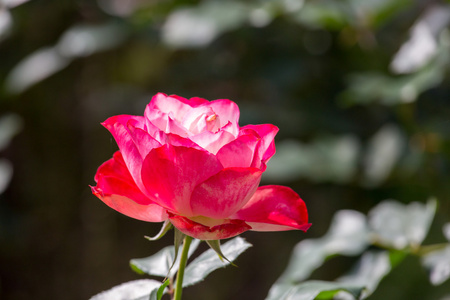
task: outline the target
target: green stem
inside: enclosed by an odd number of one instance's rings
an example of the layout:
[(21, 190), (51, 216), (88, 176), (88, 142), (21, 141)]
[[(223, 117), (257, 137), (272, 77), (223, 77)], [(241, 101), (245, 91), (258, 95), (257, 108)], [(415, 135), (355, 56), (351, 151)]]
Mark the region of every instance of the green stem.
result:
[(192, 237), (188, 236), (185, 236), (183, 246), (182, 253), (181, 253), (179, 269), (177, 275), (176, 286), (173, 300), (181, 300), (183, 284), (184, 273), (186, 264), (187, 261), (189, 248), (192, 240)]

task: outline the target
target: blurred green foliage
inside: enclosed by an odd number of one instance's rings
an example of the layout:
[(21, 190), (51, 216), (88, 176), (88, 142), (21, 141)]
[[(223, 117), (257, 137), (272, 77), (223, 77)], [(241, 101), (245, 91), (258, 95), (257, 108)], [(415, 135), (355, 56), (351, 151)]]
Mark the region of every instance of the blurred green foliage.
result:
[[(306, 234), (296, 232), (243, 234), (254, 246), (238, 259), (239, 269), (229, 268), (212, 274), (206, 283), (188, 288), (184, 293), (185, 299), (263, 299), (284, 269), (290, 252), (300, 239), (322, 236), (336, 210), (351, 208), (365, 213), (385, 198), (393, 198), (406, 203), (424, 200), (431, 196), (438, 198), (438, 211), (427, 240), (432, 243), (445, 241), (440, 229), (450, 218), (450, 81), (449, 76), (450, 56), (449, 1), (367, 0), (324, 1), (279, 0), (229, 1), (207, 0), (140, 0), (54, 1), (0, 0), (0, 299), (85, 299), (116, 284), (141, 278), (129, 271), (128, 260), (132, 257), (145, 257), (170, 243), (170, 237), (150, 243), (141, 237), (158, 233), (159, 225), (136, 221), (117, 214), (91, 195), (88, 185), (93, 183), (94, 170), (115, 151), (116, 145), (99, 123), (114, 114), (140, 114), (155, 92), (211, 99), (228, 98), (238, 103), (241, 110), (241, 124), (272, 123), (281, 128), (277, 138), (278, 152), (269, 164), (263, 182), (289, 185), (299, 193), (307, 204), (313, 226)], [(435, 290), (427, 279), (427, 274), (414, 271), (417, 260), (407, 259), (380, 284), (372, 299), (441, 299), (450, 293), (448, 280)], [(313, 279), (333, 280), (351, 265), (343, 258), (335, 258), (311, 275)]]

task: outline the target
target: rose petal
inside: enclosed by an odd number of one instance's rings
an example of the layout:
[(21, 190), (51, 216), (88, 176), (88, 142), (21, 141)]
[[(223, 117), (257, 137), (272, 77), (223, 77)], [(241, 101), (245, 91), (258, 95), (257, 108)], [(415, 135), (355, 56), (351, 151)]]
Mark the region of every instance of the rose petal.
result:
[(143, 158), (142, 155), (146, 155), (152, 149), (160, 146), (160, 143), (147, 134), (141, 129), (145, 127), (145, 121), (143, 117), (127, 115), (120, 115), (109, 118), (104, 122), (102, 124), (105, 128), (109, 130), (115, 139), (122, 154), (126, 165), (138, 187), (144, 192), (145, 190), (141, 178), (141, 170)]
[(168, 218), (164, 209), (160, 206), (156, 204), (143, 194), (136, 185), (129, 172), (126, 166), (121, 153), (119, 151), (114, 154), (113, 158), (107, 161), (100, 166), (95, 176), (95, 180), (98, 186), (92, 188), (92, 192), (107, 205), (121, 213), (133, 218), (145, 221), (154, 222), (161, 222)]
[(142, 179), (148, 194), (160, 205), (185, 216), (193, 216), (190, 205), (190, 201), (192, 192), (196, 186), (210, 177), (218, 173), (223, 167), (215, 156), (203, 150), (199, 150), (191, 148), (167, 145), (154, 149), (148, 154), (143, 163)]
[(150, 222), (161, 222), (167, 219), (167, 214), (165, 209), (160, 206), (156, 204), (141, 205), (126, 197), (117, 195), (109, 195), (103, 194), (101, 190), (92, 188), (93, 193), (107, 205), (111, 208), (129, 217), (140, 220)]
[(166, 116), (167, 120), (167, 125), (165, 130), (164, 130), (167, 134), (172, 133), (172, 134), (176, 134), (183, 137), (188, 137), (189, 134), (187, 129), (186, 129), (176, 120), (174, 115), (171, 112), (170, 114)]
[(232, 167), (250, 167), (253, 161), (255, 149), (260, 139), (260, 137), (252, 130), (247, 134), (241, 135), (235, 140), (225, 145), (215, 154), (225, 168)]
[(237, 137), (239, 132), (239, 126), (238, 124), (240, 112), (238, 107), (236, 103), (227, 99), (219, 99), (210, 102), (209, 105), (212, 109), (220, 118), (220, 127), (223, 127), (229, 123), (227, 122), (231, 122), (232, 126), (228, 127), (227, 130), (235, 137)]
[(251, 166), (254, 167), (261, 168), (264, 172), (265, 168), (265, 165), (270, 158), (275, 154), (275, 149), (274, 138), (278, 131), (277, 127), (271, 124), (262, 124), (260, 125), (247, 125), (241, 128), (241, 130), (254, 130), (261, 138), (261, 139), (255, 151), (255, 156), (253, 162)]
[[(206, 120), (208, 117), (214, 115), (214, 111), (207, 105), (203, 105), (196, 108), (193, 108), (185, 114), (181, 123), (184, 128), (188, 129), (191, 134), (197, 134), (208, 130), (208, 124)], [(217, 126), (217, 129), (221, 127)], [(208, 131), (213, 131), (212, 129)]]
[(198, 149), (203, 151), (203, 148), (198, 145), (189, 139), (181, 137), (175, 134), (167, 134), (166, 139), (166, 143), (169, 144), (173, 146), (181, 146), (185, 147)]
[(292, 189), (282, 186), (271, 185), (260, 187), (246, 205), (234, 215), (229, 218), (241, 219), (251, 226), (253, 231), (280, 231), (297, 229), (305, 231), (312, 225), (308, 223), (308, 214), (304, 201)]
[(165, 113), (160, 111), (157, 109), (153, 109), (147, 106), (145, 113), (146, 121), (147, 119), (147, 124), (152, 124), (162, 131), (166, 133), (173, 133), (184, 137), (188, 136), (187, 130), (179, 123), (174, 112)]
[(127, 128), (131, 138), (139, 152), (142, 158), (145, 158), (150, 151), (154, 148), (160, 147), (161, 146), (160, 142), (156, 140), (151, 136), (150, 137), (149, 133), (142, 129), (134, 126), (133, 125), (134, 122), (129, 121), (127, 124)]
[(251, 227), (244, 222), (240, 220), (229, 220), (223, 224), (210, 227), (201, 224), (193, 221), (185, 217), (180, 216), (169, 213), (169, 218), (172, 224), (179, 230), (183, 233), (197, 239), (204, 240), (214, 240), (225, 239), (233, 237), (251, 229)]
[(221, 171), (200, 184), (194, 190), (191, 197), (191, 203), (192, 213), (196, 216), (204, 216), (209, 218), (220, 219), (227, 218), (240, 209), (243, 205), (247, 203), (250, 198), (255, 192), (259, 184), (262, 172), (256, 168), (228, 168)]
[[(222, 147), (235, 139), (235, 137), (230, 133), (222, 128), (218, 132), (214, 133), (209, 131), (205, 131), (199, 134), (190, 137), (191, 140), (206, 150), (215, 155), (220, 149)], [(230, 122), (228, 126), (232, 126)]]
[[(203, 98), (197, 97), (191, 97), (186, 103), (192, 107), (197, 107), (206, 103), (209, 103), (209, 101)], [(171, 97), (178, 98), (176, 99), (183, 98), (175, 95), (171, 95)]]
[(151, 102), (147, 106), (143, 115), (150, 120), (154, 118), (155, 112), (160, 112), (164, 115), (169, 115), (171, 112), (175, 117), (175, 118), (179, 123), (183, 119), (184, 115), (193, 108), (189, 105), (189, 100), (179, 96), (168, 96), (162, 93), (159, 93), (152, 97)]

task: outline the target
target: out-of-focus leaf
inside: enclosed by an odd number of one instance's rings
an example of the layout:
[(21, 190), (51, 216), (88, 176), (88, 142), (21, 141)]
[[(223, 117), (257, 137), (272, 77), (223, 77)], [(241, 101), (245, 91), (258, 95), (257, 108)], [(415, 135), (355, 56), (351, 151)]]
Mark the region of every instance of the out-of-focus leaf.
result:
[(13, 169), (12, 165), (8, 160), (4, 159), (0, 159), (0, 194), (2, 194), (8, 186), (12, 178), (13, 173)]
[(396, 267), (399, 263), (403, 261), (408, 254), (406, 251), (399, 250), (395, 249), (391, 249), (389, 252), (389, 256), (390, 264), (392, 268)]
[(263, 180), (270, 182), (283, 182), (296, 179), (300, 177), (304, 177), (318, 182), (327, 181), (342, 183), (346, 182), (352, 179), (357, 169), (360, 147), (358, 140), (353, 135), (346, 135), (342, 136), (325, 136), (319, 137), (310, 144), (304, 144), (297, 141), (291, 140), (282, 141), (277, 144), (277, 154), (269, 162), (269, 167), (263, 175)]
[(123, 299), (132, 300), (139, 300), (144, 299), (148, 300), (150, 294), (153, 290), (157, 290), (161, 285), (161, 282), (154, 280), (145, 279), (141, 280), (138, 280), (127, 282), (112, 288), (112, 289), (102, 292), (90, 298), (90, 300), (125, 300)]
[(37, 83), (47, 78), (66, 67), (74, 58), (90, 55), (97, 52), (106, 50), (118, 45), (123, 41), (126, 35), (122, 27), (114, 23), (110, 23), (95, 26), (89, 25), (76, 25), (66, 31), (58, 42), (55, 47), (49, 47), (38, 50), (29, 55), (16, 65), (6, 78), (6, 87), (9, 92), (17, 94), (22, 92)]
[(349, 85), (348, 89), (338, 96), (338, 100), (344, 105), (361, 104), (366, 104), (375, 102), (379, 102), (386, 105), (393, 105), (414, 102), (421, 93), (435, 86), (441, 82), (450, 63), (450, 33), (444, 29), (439, 36), (437, 53), (432, 60), (416, 72), (401, 76), (392, 77), (379, 72), (369, 72), (353, 74), (348, 77)]
[(40, 49), (31, 54), (24, 59), (9, 73), (5, 83), (8, 91), (12, 93), (19, 93), (27, 89), (31, 86), (45, 79), (66, 67), (70, 61), (70, 59), (61, 56), (55, 48), (50, 47), (48, 48)]
[(174, 47), (199, 47), (207, 45), (223, 32), (239, 27), (247, 19), (248, 13), (248, 7), (241, 2), (233, 1), (205, 1), (195, 7), (183, 8), (173, 11), (168, 17), (162, 29), (162, 37), (165, 43)]
[(339, 278), (337, 281), (348, 284), (352, 284), (361, 286), (365, 287), (362, 292), (361, 299), (365, 299), (374, 292), (378, 285), (381, 280), (391, 271), (391, 267), (389, 253), (386, 251), (376, 252), (372, 251), (364, 253), (364, 254), (359, 261), (357, 266), (347, 275)]
[(142, 1), (136, 0), (130, 0), (125, 2), (121, 0), (97, 0), (99, 7), (107, 13), (116, 16), (124, 17), (128, 17), (143, 4)]
[(434, 285), (439, 285), (441, 284), (450, 278), (450, 243), (445, 248), (431, 252), (425, 255), (422, 259), (422, 263), (430, 272), (429, 276), (430, 282)]
[(400, 157), (405, 146), (405, 138), (396, 126), (389, 124), (382, 127), (370, 140), (366, 154), (364, 158), (363, 172), (362, 184), (371, 187), (376, 186), (383, 182), (388, 176)]
[(8, 114), (0, 117), (0, 151), (6, 148), (9, 144), (12, 138), (18, 133), (19, 133), (23, 126), (23, 122), (21, 118), (17, 115), (13, 114)]
[(345, 291), (358, 300), (364, 287), (356, 284), (352, 284), (336, 282), (316, 281), (307, 281), (296, 285), (290, 284), (276, 285), (270, 292), (266, 300), (303, 300), (326, 299), (333, 299), (334, 295), (341, 291)]
[(424, 14), (413, 26), (410, 31), (410, 39), (404, 44), (402, 46), (391, 62), (391, 70), (396, 73), (402, 74), (415, 72), (426, 64), (437, 54), (439, 33), (446, 27), (450, 20), (450, 6), (437, 4), (428, 8)]
[[(350, 0), (349, 3), (352, 7), (354, 14), (361, 19), (365, 20), (368, 24), (365, 25), (372, 28), (376, 27), (384, 23), (389, 22), (391, 16), (400, 10), (411, 5), (411, 1), (409, 0), (364, 0), (365, 1), (357, 0)], [(357, 17), (353, 22), (358, 22)], [(354, 23), (354, 27), (358, 25)]]
[(123, 42), (126, 36), (126, 32), (123, 27), (116, 23), (104, 23), (106, 24), (93, 25), (78, 24), (68, 29), (62, 36), (56, 46), (59, 54), (63, 57), (73, 58), (87, 56), (92, 54), (98, 52), (113, 48)]
[(24, 3), (30, 1), (28, 0), (0, 0), (0, 4), (4, 5), (5, 7), (12, 8), (20, 5)]
[(301, 23), (313, 28), (318, 28), (339, 29), (345, 26), (349, 21), (348, 15), (350, 11), (350, 7), (346, 3), (342, 2), (330, 1), (305, 1), (303, 7), (293, 16), (295, 20)]
[(450, 223), (446, 223), (443, 227), (443, 231), (444, 235), (449, 242), (450, 240)]
[(369, 213), (369, 222), (375, 241), (388, 247), (392, 247), (396, 249), (403, 249), (409, 246), (416, 249), (422, 242), (427, 234), (435, 213), (436, 207), (436, 200), (430, 198), (426, 205), (421, 203), (415, 202), (405, 205), (396, 201), (388, 200), (381, 203), (374, 208)]
[(314, 28), (327, 28), (333, 30), (340, 30), (347, 26), (356, 27), (360, 26), (361, 19), (365, 22), (364, 26), (372, 28), (390, 20), (385, 16), (393, 14), (400, 9), (411, 3), (407, 0), (398, 0), (394, 1), (388, 0), (368, 0), (362, 1), (358, 0), (344, 1), (321, 0), (319, 1), (304, 1), (304, 6), (294, 14), (296, 20), (305, 25)]
[(230, 261), (234, 261), (238, 256), (252, 245), (240, 237), (236, 237), (221, 246), (222, 252), (229, 260), (229, 261), (223, 261), (219, 258), (214, 250), (209, 249), (203, 253), (195, 259), (186, 267), (185, 272), (185, 278), (183, 282), (183, 287), (189, 286), (197, 283), (201, 281), (209, 274), (215, 270), (227, 266), (230, 262)]
[[(22, 119), (14, 114), (8, 114), (0, 117), (0, 151), (6, 148), (9, 144), (14, 135), (15, 135), (21, 130), (22, 126)], [(8, 160), (0, 158), (0, 194), (2, 194), (5, 190), (9, 184), (13, 174), (13, 166)]]
[(6, 8), (2, 8), (0, 5), (0, 41), (8, 34), (10, 29), (12, 25), (12, 18), (10, 13)]
[(277, 11), (277, 7), (276, 7), (278, 3), (274, 1), (268, 1), (264, 3), (265, 5), (250, 10), (248, 18), (250, 24), (256, 27), (263, 27), (268, 25), (273, 19), (275, 15), (275, 11)]
[[(132, 259), (130, 262), (132, 269), (139, 273), (145, 273), (150, 275), (157, 276), (166, 277), (167, 275), (172, 276), (178, 270), (179, 264), (179, 257), (174, 264), (175, 253), (174, 246), (167, 246), (155, 254), (149, 257), (137, 259)], [(198, 239), (194, 239), (191, 244), (188, 256), (192, 255), (192, 254), (197, 248), (200, 242)], [(173, 265), (172, 269), (169, 268)]]
[(285, 271), (281, 276), (277, 283), (294, 283), (305, 279), (317, 268), (321, 266), (328, 257), (338, 254), (345, 255), (358, 255), (368, 246), (369, 240), (368, 229), (365, 216), (357, 211), (347, 210), (343, 210), (336, 213), (332, 221), (329, 232), (323, 238), (305, 240), (296, 245), (290, 259), (288, 266)]

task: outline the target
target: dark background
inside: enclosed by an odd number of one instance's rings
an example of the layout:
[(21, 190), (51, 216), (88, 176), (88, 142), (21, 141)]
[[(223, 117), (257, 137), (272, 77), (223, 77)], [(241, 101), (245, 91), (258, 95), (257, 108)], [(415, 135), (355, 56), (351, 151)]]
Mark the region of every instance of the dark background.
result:
[[(262, 184), (283, 184), (294, 188), (306, 202), (313, 225), (309, 232), (243, 233), (253, 246), (237, 260), (238, 268), (229, 267), (215, 272), (202, 283), (183, 292), (186, 299), (262, 299), (284, 268), (293, 246), (302, 239), (318, 237), (326, 232), (332, 216), (338, 209), (354, 209), (365, 213), (380, 201), (390, 198), (405, 203), (415, 201), (424, 202), (433, 195), (439, 200), (439, 208), (427, 242), (444, 241), (440, 228), (450, 220), (450, 31), (450, 5), (444, 1), (373, 0), (319, 1), (213, 1), (129, 0), (67, 1), (10, 1), (0, 3), (0, 299), (84, 299), (120, 283), (143, 277), (134, 273), (128, 266), (129, 259), (148, 256), (172, 242), (171, 234), (156, 242), (146, 241), (143, 236), (157, 233), (161, 224), (147, 223), (128, 218), (110, 209), (90, 193), (97, 166), (112, 156), (117, 147), (111, 136), (99, 123), (116, 114), (143, 114), (145, 106), (157, 92), (210, 99), (229, 98), (241, 108), (241, 124), (273, 123), (281, 129), (276, 139), (278, 152), (269, 164)], [(449, 282), (433, 289), (418, 261), (411, 258), (386, 278), (371, 299), (440, 299), (450, 292)], [(313, 278), (331, 280), (350, 268), (353, 258), (335, 258), (313, 274)]]

